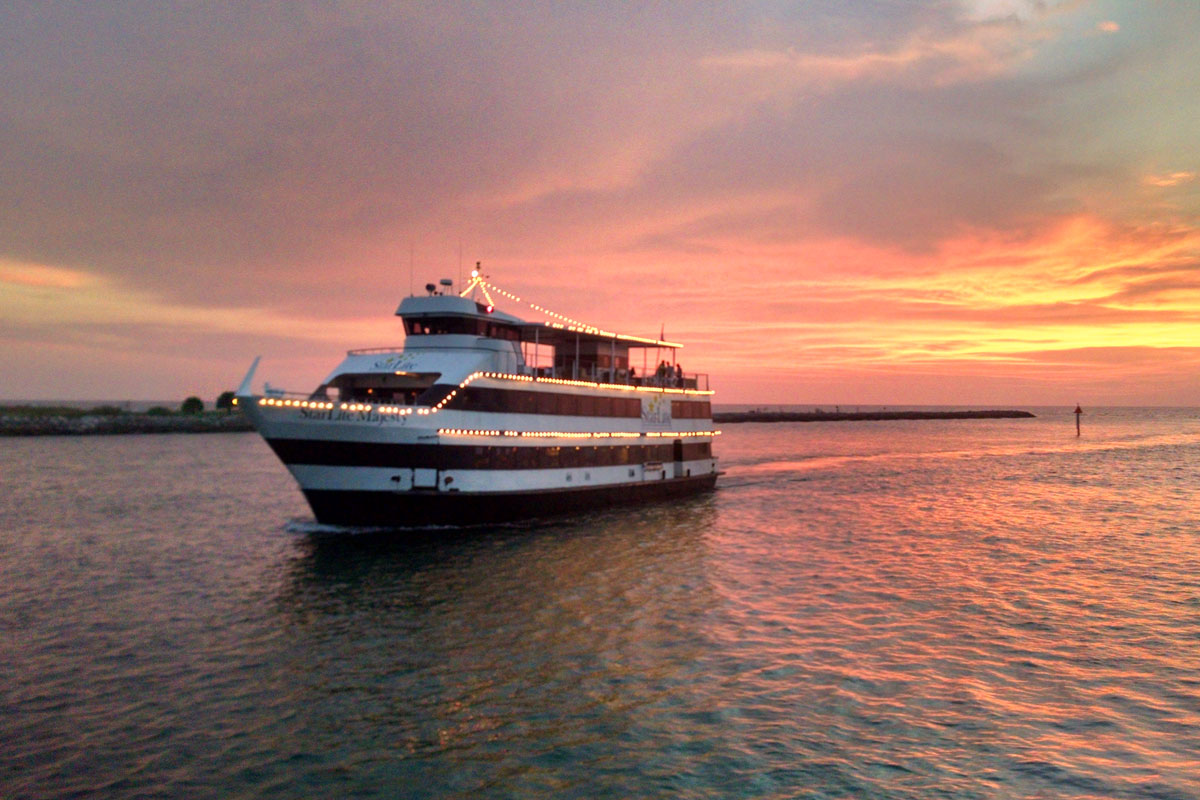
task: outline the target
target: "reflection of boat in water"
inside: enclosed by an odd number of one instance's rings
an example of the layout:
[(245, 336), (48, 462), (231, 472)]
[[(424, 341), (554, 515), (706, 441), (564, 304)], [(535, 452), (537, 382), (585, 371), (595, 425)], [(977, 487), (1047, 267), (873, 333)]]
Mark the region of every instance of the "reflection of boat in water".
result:
[[(555, 322), (528, 322), (495, 309), (493, 293), (521, 302), (475, 273), (463, 292), (455, 293), (449, 280), (427, 285), (427, 295), (405, 297), (398, 310), (407, 334), (404, 347), (353, 350), (312, 394), (294, 396), (269, 388), (262, 397), (250, 392), (253, 367), (238, 391), (238, 402), (300, 486), (320, 523), (398, 526), (483, 523), (554, 514), (588, 507), (621, 505), (688, 494), (714, 487), (718, 472), (712, 450), (711, 392), (704, 375), (685, 375), (677, 365), (647, 366), (649, 350), (676, 352), (680, 344), (602, 331), (528, 304)], [(641, 375), (629, 358), (638, 349), (643, 354)]]

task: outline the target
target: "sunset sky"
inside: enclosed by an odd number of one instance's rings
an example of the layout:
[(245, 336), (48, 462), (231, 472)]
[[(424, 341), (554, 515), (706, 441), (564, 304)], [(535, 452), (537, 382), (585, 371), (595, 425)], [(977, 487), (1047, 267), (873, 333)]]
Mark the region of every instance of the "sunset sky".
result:
[(311, 390), (348, 348), (399, 344), (404, 337), (393, 310), (410, 290), (481, 260), (493, 283), (596, 326), (683, 342), (683, 368), (710, 374), (722, 403), (1200, 405), (1200, 3), (987, 0), (750, 2), (84, 3), (46, 1), (0, 5), (0, 399), (176, 399), (234, 388), (256, 354), (264, 356), (259, 375), (287, 389)]

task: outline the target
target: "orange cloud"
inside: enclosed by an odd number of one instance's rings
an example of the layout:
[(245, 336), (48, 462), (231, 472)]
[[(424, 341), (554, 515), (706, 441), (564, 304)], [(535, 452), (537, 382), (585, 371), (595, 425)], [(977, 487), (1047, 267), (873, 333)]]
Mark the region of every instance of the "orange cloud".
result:
[(1143, 179), (1145, 183), (1152, 186), (1165, 188), (1191, 182), (1197, 179), (1198, 175), (1195, 171), (1177, 171), (1175, 172), (1159, 175), (1148, 175)]
[(66, 268), (30, 263), (0, 260), (0, 283), (26, 287), (61, 289), (77, 289), (92, 283), (94, 279), (85, 272)]
[[(894, 251), (845, 240), (741, 250), (731, 264), (732, 243), (714, 243), (711, 254), (690, 257), (673, 268), (684, 278), (666, 292), (672, 297), (655, 312), (669, 321), (667, 334), (688, 345), (681, 355), (690, 367), (713, 374), (734, 403), (745, 386), (772, 380), (817, 401), (807, 388), (821, 381), (857, 385), (867, 376), (892, 379), (937, 375), (958, 378), (979, 387), (1001, 377), (1023, 375), (1023, 380), (1051, 384), (1099, 375), (1096, 353), (1108, 354), (1104, 374), (1117, 381), (1148, 371), (1152, 352), (1175, 353), (1162, 363), (1181, 363), (1181, 352), (1200, 358), (1195, 339), (1200, 320), (1200, 230), (1165, 226), (1123, 227), (1086, 215), (1063, 219), (1037, 233), (1019, 237), (983, 231), (965, 232), (928, 255)], [(904, 389), (908, 402), (952, 402), (917, 382)], [(635, 306), (628, 315), (607, 324), (636, 327), (646, 311)], [(1124, 351), (1139, 352), (1138, 359), (1123, 359)]]
[[(348, 342), (388, 337), (388, 319), (341, 318), (316, 324), (306, 319), (294, 318), (275, 310), (254, 307), (210, 306), (177, 302), (154, 292), (124, 288), (112, 281), (65, 268), (0, 261), (0, 283), (7, 287), (0, 295), (0, 316), (11, 330), (23, 330), (28, 337), (91, 339), (98, 344), (115, 343), (135, 349), (145, 346), (141, 338), (148, 327), (213, 336), (228, 334), (267, 336), (313, 341)], [(71, 332), (86, 331), (82, 337)]]

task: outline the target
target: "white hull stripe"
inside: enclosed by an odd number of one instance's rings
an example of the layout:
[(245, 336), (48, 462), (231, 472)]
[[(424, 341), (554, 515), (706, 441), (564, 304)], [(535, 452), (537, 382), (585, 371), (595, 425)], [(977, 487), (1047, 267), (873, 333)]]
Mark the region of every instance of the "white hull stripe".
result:
[(397, 468), (290, 465), (289, 470), (303, 490), (352, 491), (409, 491), (415, 489), (435, 489), (445, 492), (512, 492), (592, 486), (631, 484), (716, 473), (716, 460), (710, 459), (602, 467), (529, 470), (443, 470), (423, 468)]

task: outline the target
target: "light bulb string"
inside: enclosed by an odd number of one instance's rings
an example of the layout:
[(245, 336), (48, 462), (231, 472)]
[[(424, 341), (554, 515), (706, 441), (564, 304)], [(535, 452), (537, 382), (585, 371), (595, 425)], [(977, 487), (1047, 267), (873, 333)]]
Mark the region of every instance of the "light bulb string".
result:
[(482, 290), (490, 306), (495, 306), (488, 289), (510, 300), (525, 305), (542, 314), (565, 323), (582, 332), (605, 336), (618, 337), (617, 333), (599, 328), (551, 310), (540, 305), (524, 299), (486, 280), (481, 276), (475, 275), (459, 295), (464, 298), (477, 287)]

